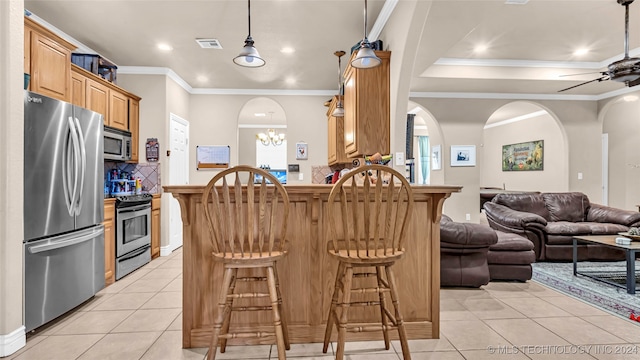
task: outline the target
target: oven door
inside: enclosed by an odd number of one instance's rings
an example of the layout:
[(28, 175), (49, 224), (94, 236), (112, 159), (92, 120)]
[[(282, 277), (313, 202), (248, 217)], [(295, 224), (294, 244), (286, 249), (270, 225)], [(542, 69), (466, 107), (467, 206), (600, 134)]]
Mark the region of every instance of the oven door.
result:
[(116, 208), (116, 257), (120, 257), (128, 253), (151, 243), (151, 203), (129, 207)]

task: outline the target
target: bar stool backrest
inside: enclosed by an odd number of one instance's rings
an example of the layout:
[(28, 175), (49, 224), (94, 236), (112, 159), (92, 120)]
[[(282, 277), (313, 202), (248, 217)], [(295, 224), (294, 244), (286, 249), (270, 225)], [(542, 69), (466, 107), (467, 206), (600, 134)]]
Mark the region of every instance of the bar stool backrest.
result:
[(214, 176), (207, 185), (202, 197), (205, 218), (211, 235), (211, 242), (214, 255), (225, 258), (240, 259), (263, 258), (286, 251), (287, 241), (286, 237), (289, 202), (288, 194), (276, 177), (264, 170), (244, 165), (240, 165), (225, 170)]
[(403, 248), (413, 204), (413, 194), (409, 183), (401, 173), (386, 165), (373, 164), (359, 167), (345, 174), (334, 186), (328, 198), (327, 213), (330, 226), (327, 232), (329, 237), (328, 249), (350, 258), (381, 258), (394, 255)]

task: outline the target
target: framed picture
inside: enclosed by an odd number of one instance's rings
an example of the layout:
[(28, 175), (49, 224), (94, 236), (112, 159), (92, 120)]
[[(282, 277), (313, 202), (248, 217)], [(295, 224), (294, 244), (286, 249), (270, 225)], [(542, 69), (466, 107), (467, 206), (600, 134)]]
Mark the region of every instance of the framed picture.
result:
[(308, 144), (306, 143), (296, 143), (296, 159), (299, 160), (307, 160), (308, 158)]
[(455, 145), (451, 147), (451, 166), (476, 166), (476, 149), (475, 145)]
[(544, 149), (544, 140), (537, 140), (528, 142), (505, 145), (502, 146), (502, 171), (543, 171)]
[(435, 145), (431, 147), (431, 165), (432, 163), (431, 169), (434, 170), (440, 170), (442, 169), (441, 160), (442, 162), (441, 151), (441, 145)]

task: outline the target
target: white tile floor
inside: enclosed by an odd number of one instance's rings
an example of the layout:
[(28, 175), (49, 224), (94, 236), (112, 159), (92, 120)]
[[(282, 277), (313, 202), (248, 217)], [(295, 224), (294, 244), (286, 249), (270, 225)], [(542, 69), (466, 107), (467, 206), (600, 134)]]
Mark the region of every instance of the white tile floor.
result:
[[(521, 283), (492, 283), (480, 289), (442, 289), (441, 294), (441, 339), (410, 341), (412, 359), (456, 360), (465, 359), (592, 359), (640, 359), (640, 323), (618, 317), (533, 282)], [(137, 271), (103, 290), (93, 299), (74, 311), (28, 336), (26, 347), (6, 359), (35, 360), (109, 359), (126, 360), (151, 359), (158, 360), (203, 359), (208, 351), (204, 348), (181, 349), (182, 249), (166, 257), (158, 258)], [(393, 341), (391, 350), (386, 350), (381, 342), (348, 342), (346, 348), (347, 360), (370, 360), (402, 359), (399, 343)], [(262, 345), (258, 346), (229, 346), (225, 354), (218, 354), (217, 359), (277, 359), (276, 346)], [(334, 353), (322, 354), (322, 344), (292, 344), (291, 350), (287, 352), (287, 358), (310, 359), (332, 359)]]

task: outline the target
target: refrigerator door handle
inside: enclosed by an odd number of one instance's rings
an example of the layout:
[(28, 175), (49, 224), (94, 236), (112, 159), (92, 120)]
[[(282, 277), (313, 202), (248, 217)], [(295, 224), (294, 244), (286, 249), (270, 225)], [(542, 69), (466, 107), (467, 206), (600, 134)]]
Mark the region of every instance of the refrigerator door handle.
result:
[(77, 164), (77, 169), (76, 176), (80, 175), (80, 179), (79, 183), (80, 185), (76, 201), (74, 202), (75, 206), (75, 215), (79, 215), (81, 211), (83, 199), (82, 200), (83, 186), (85, 181), (86, 165), (86, 146), (84, 138), (80, 124), (78, 118), (74, 117), (75, 122), (76, 126), (76, 130), (79, 144), (78, 145), (80, 160), (79, 164)]
[(104, 226), (100, 225), (99, 228), (93, 229), (87, 233), (83, 233), (73, 238), (65, 240), (60, 240), (56, 241), (55, 238), (51, 240), (46, 244), (33, 246), (28, 248), (29, 253), (35, 254), (58, 249), (70, 246), (91, 240), (104, 233)]
[(79, 191), (78, 180), (79, 182), (78, 176), (79, 166), (80, 158), (79, 160), (80, 152), (79, 147), (78, 132), (73, 118), (69, 116), (68, 120), (70, 128), (70, 132), (73, 146), (72, 157), (73, 155), (73, 185), (71, 199), (71, 211), (70, 215), (77, 215), (76, 208), (76, 204), (79, 196), (78, 189)]
[(73, 176), (72, 169), (70, 168), (71, 158), (73, 150), (72, 148), (73, 144), (72, 129), (71, 117), (69, 117), (67, 123), (68, 127), (62, 148), (62, 156), (61, 160), (62, 170), (62, 185), (65, 201), (69, 215), (73, 217), (73, 196), (71, 192), (72, 187), (71, 183)]

